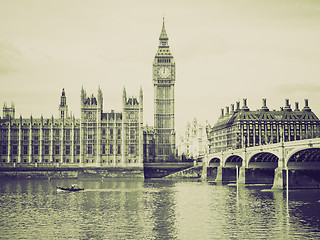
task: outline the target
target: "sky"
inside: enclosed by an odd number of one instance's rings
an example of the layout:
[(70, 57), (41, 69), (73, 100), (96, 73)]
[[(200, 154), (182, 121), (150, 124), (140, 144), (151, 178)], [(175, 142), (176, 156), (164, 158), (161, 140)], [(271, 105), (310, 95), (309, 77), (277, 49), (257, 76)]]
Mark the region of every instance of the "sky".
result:
[(121, 111), (123, 87), (127, 89), (127, 96), (138, 96), (141, 86), (144, 94), (144, 123), (153, 126), (153, 97), (152, 64), (158, 47), (163, 18), (169, 39), (169, 45), (176, 63), (175, 108), (175, 120), (177, 135), (183, 134), (187, 123), (196, 118), (200, 124), (205, 126), (207, 121), (211, 126), (216, 122), (222, 109), (238, 101), (247, 98), (249, 108), (253, 111), (262, 107), (262, 98), (266, 98), (269, 109), (280, 109), (285, 103), (288, 98), (293, 109), (295, 102), (299, 102), (301, 110), (304, 105), (304, 99), (309, 99), (309, 106), (320, 117), (320, 0), (187, 0), (182, 1), (124, 0), (115, 1), (107, 0), (0, 0), (0, 104), (14, 102), (17, 117), (58, 117), (58, 107), (62, 90), (65, 89), (69, 109), (76, 118), (80, 118), (80, 92), (83, 85), (89, 95), (96, 95), (99, 85), (103, 91), (104, 103), (104, 112)]

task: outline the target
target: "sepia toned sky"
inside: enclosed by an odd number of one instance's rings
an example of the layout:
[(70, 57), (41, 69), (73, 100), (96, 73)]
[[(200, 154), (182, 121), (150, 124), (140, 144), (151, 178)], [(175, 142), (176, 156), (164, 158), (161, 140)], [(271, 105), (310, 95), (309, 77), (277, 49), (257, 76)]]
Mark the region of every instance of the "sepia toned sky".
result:
[(80, 92), (82, 85), (89, 95), (96, 94), (99, 85), (103, 90), (105, 112), (112, 110), (121, 111), (121, 99), (123, 87), (126, 87), (128, 96), (138, 96), (141, 85), (144, 92), (144, 122), (153, 125), (153, 102), (152, 63), (157, 50), (159, 37), (164, 16), (171, 51), (176, 61), (175, 115), (177, 134), (183, 133), (186, 123), (196, 117), (200, 123), (214, 124), (220, 114), (220, 109), (238, 101), (247, 98), (249, 108), (253, 110), (258, 109), (262, 106), (262, 98), (267, 98), (267, 106), (271, 109), (278, 109), (285, 104), (285, 99), (288, 98), (293, 108), (296, 101), (303, 108), (305, 98), (309, 98), (309, 106), (320, 117), (320, 1), (302, 0), (197, 0), (160, 1), (140, 0), (135, 1), (87, 0), (0, 0), (0, 104), (14, 102), (16, 109), (16, 117), (45, 117), (58, 116), (58, 106), (62, 90), (65, 88), (69, 109), (78, 119), (80, 115)]

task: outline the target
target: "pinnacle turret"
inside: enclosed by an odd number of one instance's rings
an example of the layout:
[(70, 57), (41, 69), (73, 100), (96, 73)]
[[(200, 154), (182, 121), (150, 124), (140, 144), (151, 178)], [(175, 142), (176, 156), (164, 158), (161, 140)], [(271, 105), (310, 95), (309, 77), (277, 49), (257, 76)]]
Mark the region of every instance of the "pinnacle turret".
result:
[(67, 118), (68, 116), (68, 106), (66, 102), (66, 96), (64, 88), (63, 87), (61, 98), (60, 97), (59, 112), (60, 118)]
[(60, 107), (62, 107), (66, 106), (66, 97), (64, 88), (63, 88), (61, 97), (60, 102)]
[(161, 33), (159, 39), (160, 40), (168, 40), (168, 38), (165, 27), (164, 18), (163, 19), (163, 23)]
[(143, 93), (142, 86), (140, 86), (139, 100), (140, 103), (143, 107)]

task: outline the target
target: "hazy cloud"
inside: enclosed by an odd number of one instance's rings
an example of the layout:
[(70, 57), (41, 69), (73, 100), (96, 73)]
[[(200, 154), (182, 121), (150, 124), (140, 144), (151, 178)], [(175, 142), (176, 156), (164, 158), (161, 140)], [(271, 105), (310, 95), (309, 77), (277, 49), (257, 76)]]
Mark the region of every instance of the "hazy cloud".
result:
[(19, 64), (21, 56), (21, 54), (19, 50), (17, 48), (10, 44), (6, 42), (0, 42), (0, 74), (7, 74), (11, 72), (17, 72), (19, 68)]
[(152, 66), (158, 43), (164, 15), (170, 48), (176, 62), (176, 122), (177, 130), (183, 130), (187, 121), (192, 121), (194, 116), (203, 123), (205, 119), (212, 123), (219, 117), (221, 108), (247, 96), (251, 109), (260, 109), (262, 98), (267, 98), (270, 108), (278, 108), (287, 97), (296, 102), (308, 97), (311, 104), (315, 103), (313, 110), (320, 116), (319, 98), (320, 54), (319, 42), (320, 36), (320, 2), (313, 0), (273, 0), (267, 1), (245, 0), (201, 0), (173, 1), (165, 0), (160, 2), (143, 0), (132, 1), (126, 0), (121, 1), (99, 0), (92, 2), (83, 0), (29, 1), (19, 0), (15, 1), (0, 1), (0, 82), (0, 103), (15, 101), (17, 115), (34, 116), (58, 114), (58, 105), (62, 88), (65, 88), (70, 112), (74, 112), (76, 117), (80, 117), (80, 90), (82, 85), (89, 93), (96, 93), (99, 84), (104, 94), (104, 110), (121, 109), (121, 96), (124, 85), (130, 95), (137, 95), (141, 85), (144, 92), (144, 120), (152, 125), (153, 119), (153, 99)]
[(298, 92), (303, 93), (305, 93), (307, 96), (309, 93), (313, 93), (320, 92), (320, 84), (319, 84), (312, 82), (301, 82), (303, 83), (287, 84), (282, 84), (274, 88), (277, 93), (286, 94), (293, 94)]

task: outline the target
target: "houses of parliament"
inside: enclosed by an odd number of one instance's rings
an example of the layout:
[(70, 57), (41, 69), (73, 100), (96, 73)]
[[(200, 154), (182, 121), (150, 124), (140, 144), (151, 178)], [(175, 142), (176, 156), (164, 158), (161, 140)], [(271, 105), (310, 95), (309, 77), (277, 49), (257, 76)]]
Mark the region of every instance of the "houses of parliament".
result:
[(143, 92), (141, 87), (137, 97), (127, 97), (127, 93), (124, 87), (122, 97), (122, 112), (103, 112), (103, 94), (100, 87), (95, 95), (90, 95), (82, 87), (80, 95), (81, 117), (76, 118), (68, 113), (67, 93), (63, 88), (58, 109), (60, 118), (32, 118), (15, 118), (15, 105), (3, 105), (3, 115), (0, 119), (0, 164), (47, 164), (89, 166), (142, 166), (143, 162), (158, 162), (167, 161), (175, 157), (174, 101), (175, 63), (169, 48), (166, 30), (163, 22), (158, 49), (153, 61), (154, 109), (154, 127), (143, 126)]

